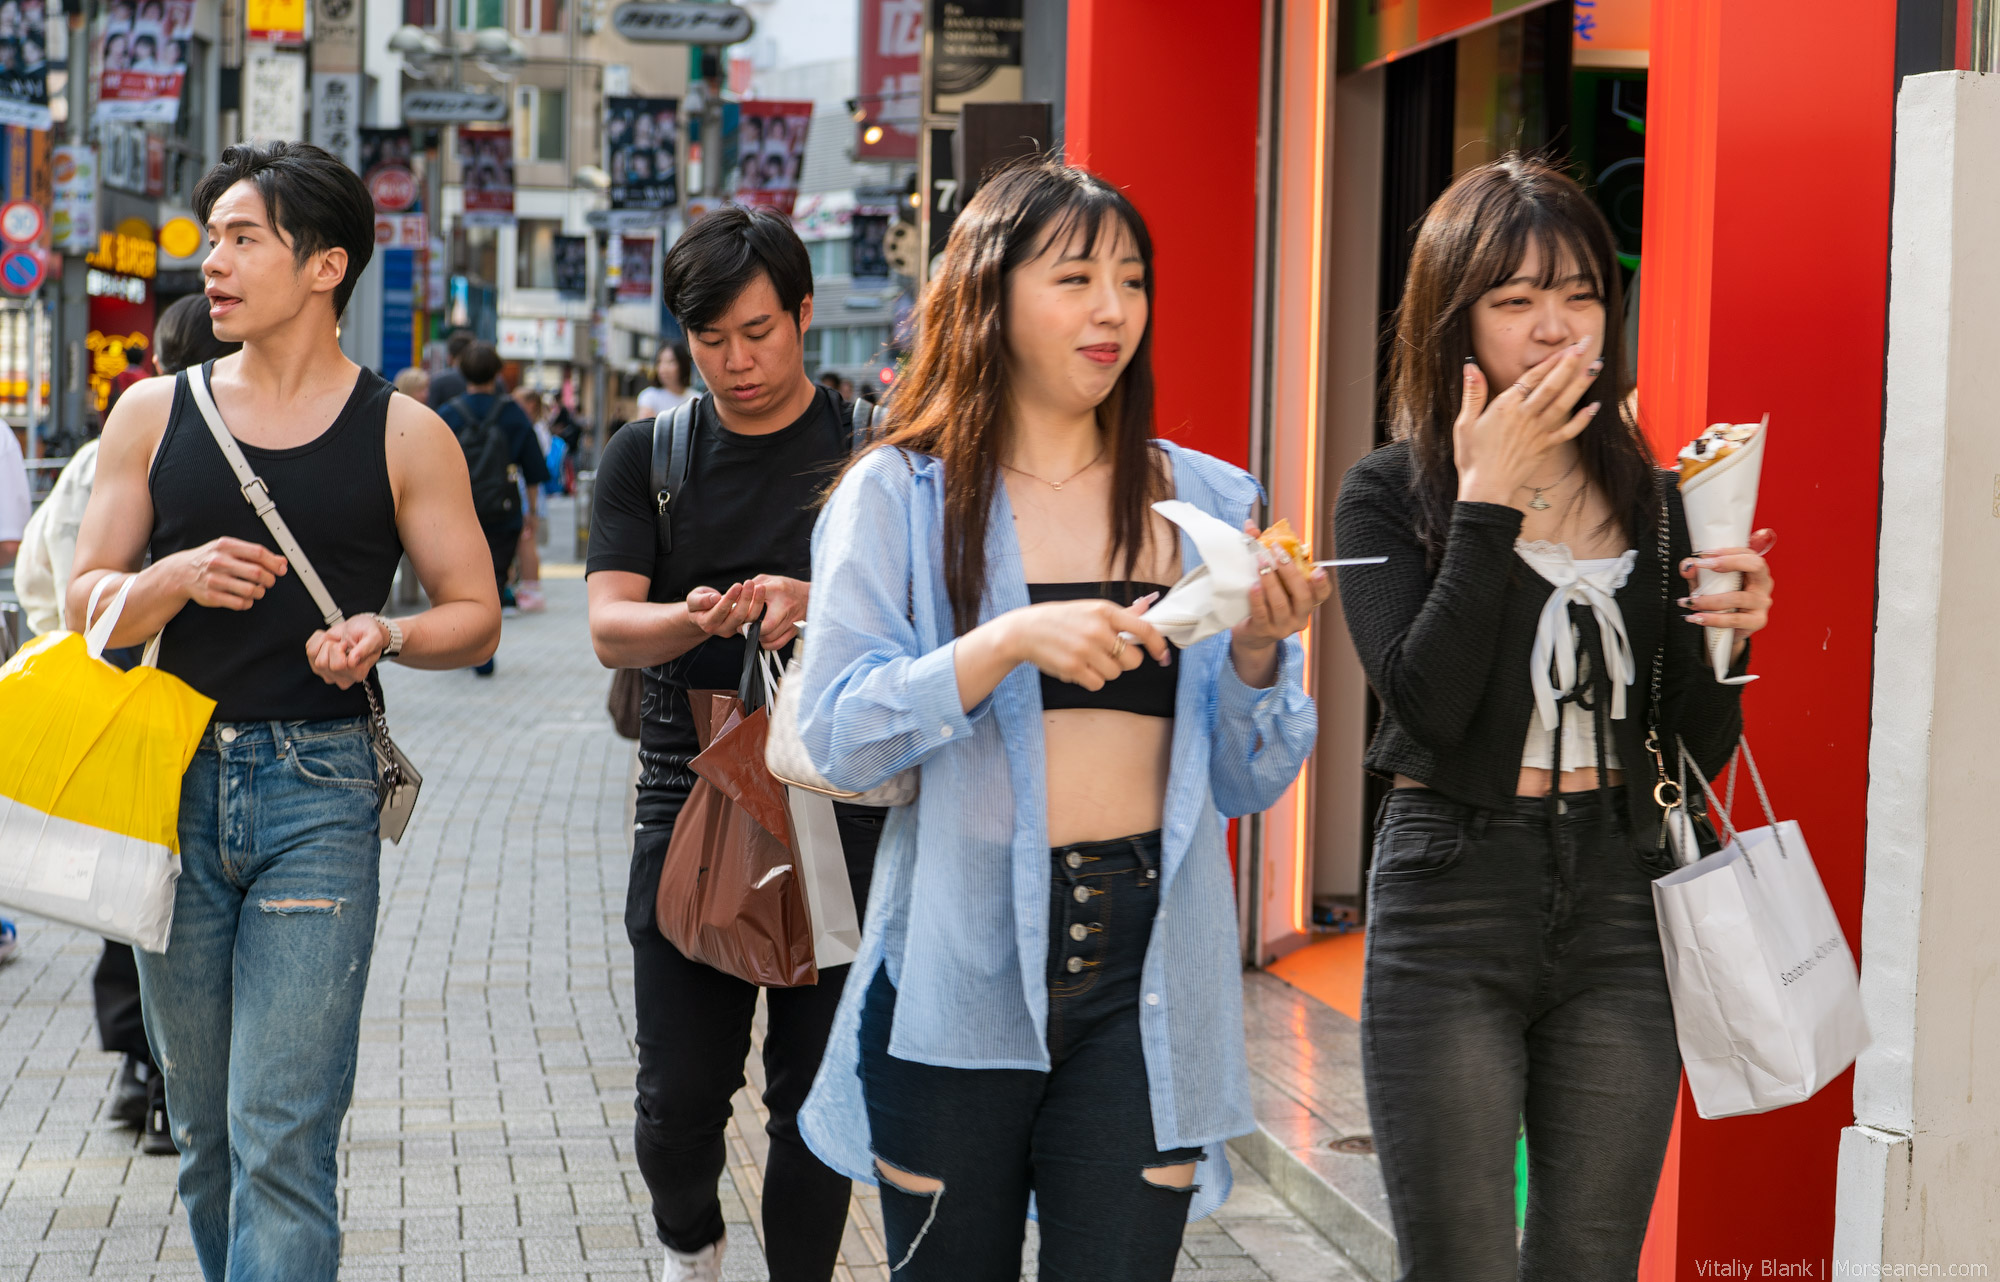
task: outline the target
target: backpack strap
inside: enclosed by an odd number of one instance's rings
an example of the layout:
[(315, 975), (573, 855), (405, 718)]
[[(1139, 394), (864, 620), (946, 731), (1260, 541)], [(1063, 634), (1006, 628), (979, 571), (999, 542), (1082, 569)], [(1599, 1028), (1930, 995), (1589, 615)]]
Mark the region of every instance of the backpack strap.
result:
[(857, 395), (851, 407), (850, 453), (859, 453), (872, 439), (874, 425), (878, 415), (878, 406)]
[(655, 415), (652, 431), (651, 466), (651, 487), (656, 501), (658, 541), (661, 552), (671, 552), (673, 543), (670, 504), (686, 483), (690, 461), (692, 428), (699, 401), (704, 397), (689, 400), (671, 410)]

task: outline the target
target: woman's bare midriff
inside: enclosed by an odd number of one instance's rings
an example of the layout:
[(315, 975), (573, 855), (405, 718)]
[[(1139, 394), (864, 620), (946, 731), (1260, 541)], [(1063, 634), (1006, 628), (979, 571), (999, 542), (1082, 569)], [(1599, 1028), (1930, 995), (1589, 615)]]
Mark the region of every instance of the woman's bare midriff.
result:
[(1099, 708), (1044, 711), (1048, 839), (1052, 846), (1113, 839), (1160, 829), (1170, 765), (1173, 720)]
[[(1516, 795), (1524, 797), (1543, 797), (1549, 794), (1551, 771), (1538, 768), (1521, 768), (1517, 780)], [(1561, 793), (1595, 792), (1599, 786), (1599, 771), (1595, 768), (1562, 771)], [(1407, 776), (1397, 775), (1394, 780), (1394, 788), (1422, 788), (1427, 786)], [(1623, 770), (1613, 769), (1606, 772), (1609, 785), (1615, 788), (1623, 785), (1624, 775)]]

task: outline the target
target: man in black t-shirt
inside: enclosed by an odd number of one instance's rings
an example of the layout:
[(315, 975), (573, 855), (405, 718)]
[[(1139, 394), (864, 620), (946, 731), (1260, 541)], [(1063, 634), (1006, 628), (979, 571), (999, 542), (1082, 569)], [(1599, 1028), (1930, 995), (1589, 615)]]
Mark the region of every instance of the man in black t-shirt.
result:
[[(786, 219), (768, 209), (725, 208), (702, 218), (677, 242), (662, 266), (663, 299), (689, 336), (695, 364), (711, 390), (696, 403), (687, 479), (673, 501), (673, 552), (662, 554), (651, 477), (653, 420), (629, 423), (610, 440), (598, 468), (587, 566), (591, 633), (597, 655), (608, 667), (645, 669), (636, 826), (625, 924), (635, 952), (634, 989), (639, 1060), (635, 1154), (652, 1196), (657, 1231), (667, 1250), (664, 1278), (678, 1282), (719, 1278), (724, 1224), (717, 1193), (733, 1092), (741, 1086), (757, 988), (684, 956), (657, 930), (653, 906), (672, 827), (694, 781), (687, 765), (698, 749), (686, 692), (737, 687), (744, 659), (743, 625), (763, 613), (763, 645), (782, 648), (795, 636), (810, 597), (810, 540), (820, 494), (847, 459), (850, 436), (846, 405), (805, 376), (802, 338), (814, 315), (807, 253)], [(769, 990), (765, 1058), (770, 1149), (765, 1191), (765, 1247), (773, 1282), (823, 1282), (831, 1276), (847, 1211), (850, 1183), (814, 1158), (798, 1134), (796, 1116), (818, 1067), (848, 967), (821, 969), (816, 986)], [(855, 901), (865, 905), (882, 811), (839, 805), (836, 810)]]
[[(508, 460), (516, 476), (510, 506), (505, 513), (481, 512), (482, 531), (486, 535), (503, 606), (510, 607), (516, 603), (507, 582), (528, 512), (522, 504), (532, 504), (540, 486), (550, 477), (532, 420), (520, 406), (506, 397), (499, 379), (501, 360), (493, 345), (476, 340), (463, 351), (458, 365), (466, 380), (466, 391), (443, 405), (439, 413), (467, 451), (469, 467), (479, 465), (471, 456), (473, 438), (467, 434), (498, 407), (496, 425), (508, 446)], [(473, 670), (481, 676), (491, 676), (496, 668), (491, 658)], [(482, 498), (480, 476), (472, 477), (476, 500)]]

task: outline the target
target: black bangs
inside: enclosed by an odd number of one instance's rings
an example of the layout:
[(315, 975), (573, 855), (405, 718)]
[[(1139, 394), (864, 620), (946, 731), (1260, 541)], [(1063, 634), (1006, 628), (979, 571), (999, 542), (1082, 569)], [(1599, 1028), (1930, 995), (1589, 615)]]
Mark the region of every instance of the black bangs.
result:
[(1523, 201), (1491, 211), (1496, 215), (1484, 234), (1470, 238), (1468, 261), (1463, 265), (1456, 305), (1467, 309), (1486, 293), (1519, 278), (1531, 245), (1538, 251), (1539, 265), (1531, 284), (1542, 290), (1554, 290), (1566, 281), (1582, 278), (1596, 295), (1609, 305), (1612, 285), (1601, 275), (1611, 245), (1594, 243), (1588, 226), (1534, 201)]
[[(1071, 170), (1063, 174), (1069, 182), (1036, 184), (1014, 206), (1011, 230), (1002, 267), (1008, 271), (1059, 246), (1085, 258), (1094, 254), (1101, 236), (1122, 232), (1131, 236), (1146, 274), (1149, 297), (1152, 286), (1152, 243), (1142, 218), (1121, 192), (1087, 171)], [(1039, 168), (1045, 161), (1031, 158), (1003, 169), (987, 182), (1004, 182), (1013, 171)]]

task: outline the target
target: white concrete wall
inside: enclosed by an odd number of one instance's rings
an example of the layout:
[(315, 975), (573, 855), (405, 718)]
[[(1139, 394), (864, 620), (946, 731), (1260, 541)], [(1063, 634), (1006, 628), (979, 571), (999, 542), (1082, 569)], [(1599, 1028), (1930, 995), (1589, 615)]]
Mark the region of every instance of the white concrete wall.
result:
[[(1984, 1265), (1986, 1277), (2000, 1271), (2000, 863), (2000, 754), (1993, 743), (2000, 716), (2000, 438), (1994, 415), (2000, 403), (2000, 77), (1955, 71), (1907, 78), (1899, 100), (1867, 865), (1862, 942), (1862, 992), (1875, 1042), (1856, 1065), (1855, 1124), (1842, 1134), (1834, 1259), (1851, 1276), (1902, 1276), (1889, 1269)], [(1839, 513), (1828, 513), (1823, 535), (1839, 538)]]

